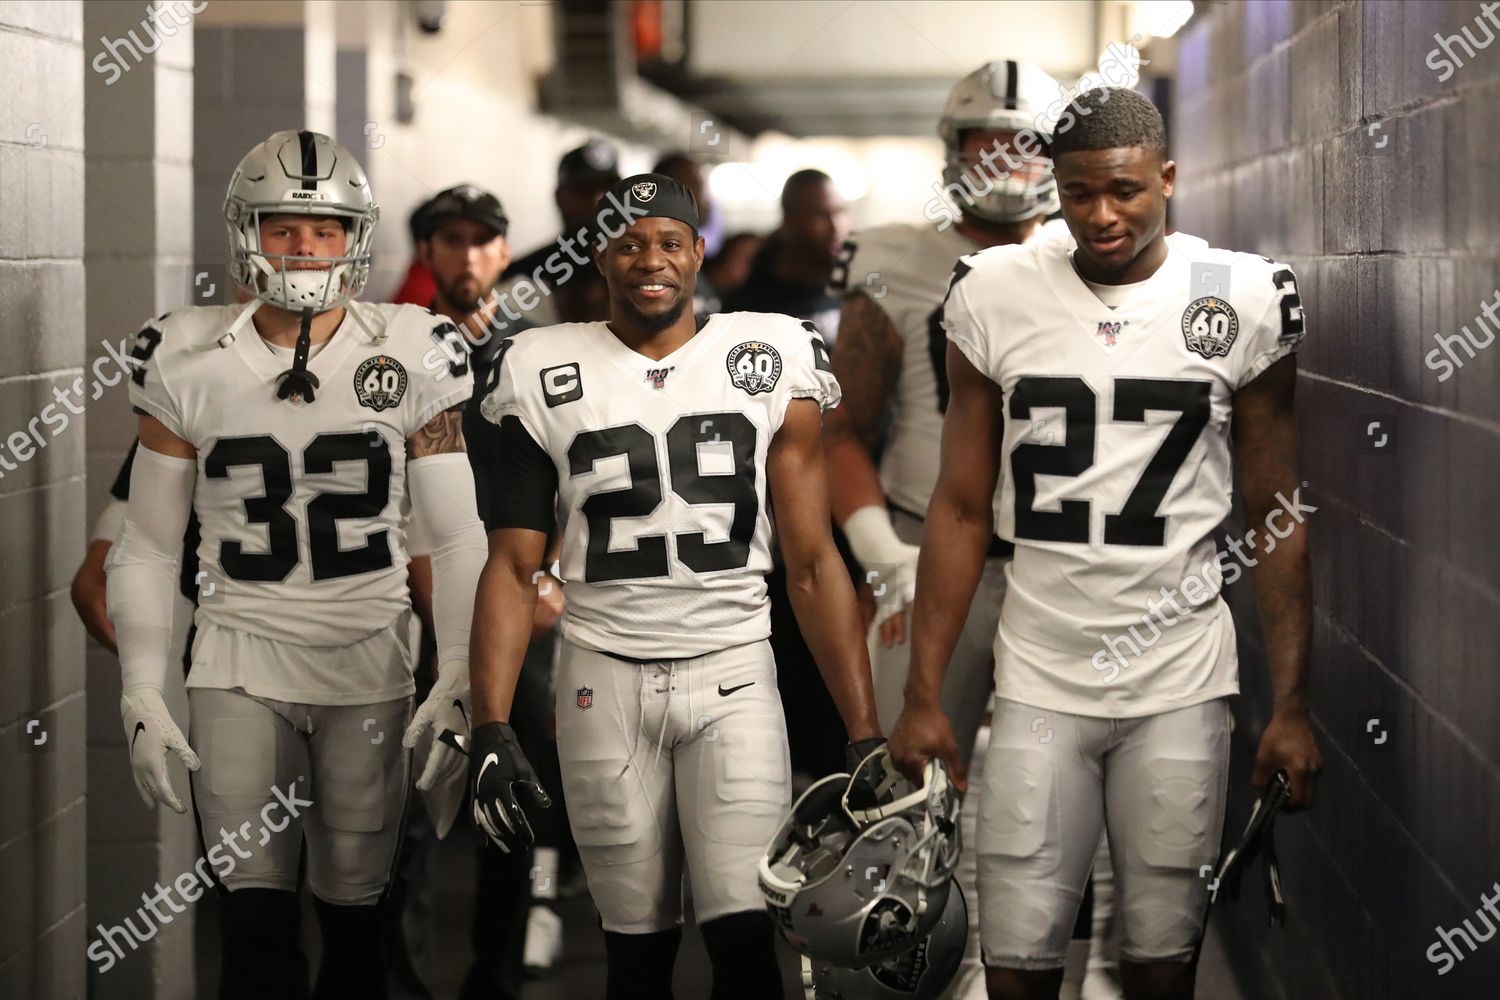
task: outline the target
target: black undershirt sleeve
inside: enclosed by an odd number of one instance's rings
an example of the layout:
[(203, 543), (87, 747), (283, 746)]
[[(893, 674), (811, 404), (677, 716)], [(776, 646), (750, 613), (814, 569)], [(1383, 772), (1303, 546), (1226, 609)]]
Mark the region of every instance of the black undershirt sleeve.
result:
[(551, 458), (529, 433), (518, 416), (508, 415), (502, 418), (500, 425), (500, 459), (498, 465), (498, 480), (492, 489), (488, 508), (484, 513), (487, 532), (504, 528), (527, 528), (551, 535), (555, 523), (558, 482), (556, 468)]

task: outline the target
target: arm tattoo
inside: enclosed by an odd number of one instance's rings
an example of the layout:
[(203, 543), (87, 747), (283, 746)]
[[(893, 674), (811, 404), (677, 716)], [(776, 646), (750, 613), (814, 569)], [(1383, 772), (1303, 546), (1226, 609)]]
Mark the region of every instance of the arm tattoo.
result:
[(873, 447), (880, 427), (880, 419), (892, 396), (901, 371), (902, 355), (900, 336), (889, 316), (881, 306), (864, 294), (858, 293), (846, 298), (832, 360), (834, 373), (843, 391), (843, 401), (839, 409), (846, 418), (849, 429), (866, 448)]
[(448, 409), (438, 414), (407, 440), (407, 459), (412, 460), (432, 455), (447, 453), (462, 453), (466, 451), (462, 430), (462, 406)]

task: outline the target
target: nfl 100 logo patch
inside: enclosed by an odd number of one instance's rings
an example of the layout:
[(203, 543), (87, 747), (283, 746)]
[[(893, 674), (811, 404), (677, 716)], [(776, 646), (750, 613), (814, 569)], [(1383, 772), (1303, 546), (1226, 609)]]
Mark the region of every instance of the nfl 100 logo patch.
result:
[(581, 710), (586, 710), (592, 707), (593, 699), (593, 689), (585, 686), (576, 690), (576, 705)]
[(1116, 346), (1124, 325), (1127, 325), (1128, 321), (1102, 321), (1097, 324), (1096, 338), (1102, 342), (1106, 348), (1112, 348)]

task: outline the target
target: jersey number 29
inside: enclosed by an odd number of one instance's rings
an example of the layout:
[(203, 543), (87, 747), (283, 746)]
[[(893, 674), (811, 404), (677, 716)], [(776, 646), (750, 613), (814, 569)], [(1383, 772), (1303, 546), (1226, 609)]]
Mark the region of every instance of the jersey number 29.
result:
[[(748, 562), (759, 510), (756, 469), (757, 429), (740, 411), (683, 415), (666, 433), (669, 473), (666, 486), (688, 504), (733, 504), (733, 515), (727, 540), (707, 542), (703, 531), (672, 534), (678, 560), (697, 573), (745, 567)], [(630, 486), (591, 494), (579, 507), (587, 522), (588, 539), (585, 561), (585, 578), (589, 583), (664, 577), (671, 575), (666, 534), (639, 536), (633, 549), (610, 549), (611, 522), (617, 518), (639, 518), (651, 515), (663, 503), (664, 491), (655, 436), (637, 422), (577, 434), (567, 451), (571, 477), (589, 474), (602, 459), (625, 455), (629, 471)], [(719, 475), (703, 475), (699, 466), (699, 446), (706, 444), (728, 445), (733, 472)]]

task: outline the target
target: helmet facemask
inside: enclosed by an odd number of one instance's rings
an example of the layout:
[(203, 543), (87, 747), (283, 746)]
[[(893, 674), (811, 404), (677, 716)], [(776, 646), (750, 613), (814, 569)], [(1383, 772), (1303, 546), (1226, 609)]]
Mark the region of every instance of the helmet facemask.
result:
[[(311, 308), (317, 314), (345, 305), (361, 293), (369, 278), (374, 225), (368, 214), (322, 205), (248, 205), (231, 200), (226, 207), (227, 225), (231, 248), (231, 275), (235, 285), (248, 294), (271, 305), (296, 313)], [(339, 256), (325, 257), (267, 253), (260, 246), (260, 223), (269, 216), (295, 214), (339, 219), (346, 232), (345, 253)]]

